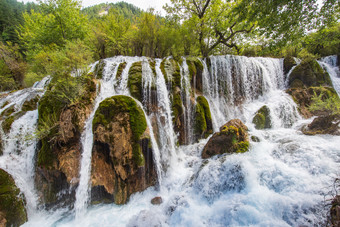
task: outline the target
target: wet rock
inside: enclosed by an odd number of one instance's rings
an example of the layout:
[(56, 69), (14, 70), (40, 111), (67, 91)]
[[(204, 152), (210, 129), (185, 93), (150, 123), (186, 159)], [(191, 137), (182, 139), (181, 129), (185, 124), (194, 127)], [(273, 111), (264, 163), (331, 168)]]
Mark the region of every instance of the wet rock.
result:
[(151, 204), (155, 205), (159, 205), (163, 203), (163, 201), (161, 197), (156, 197), (151, 200)]
[(19, 226), (23, 224), (27, 221), (27, 216), (25, 206), (25, 201), (20, 193), (20, 191), (15, 184), (14, 180), (8, 173), (1, 169), (0, 170), (0, 226)]
[(207, 138), (213, 131), (212, 125), (212, 121), (210, 109), (208, 102), (204, 96), (198, 96), (196, 100), (195, 112), (194, 125), (194, 132), (195, 140), (198, 141), (198, 139)]
[(290, 70), (296, 65), (297, 65), (296, 61), (295, 60), (292, 56), (287, 56), (289, 57), (284, 58), (284, 72), (285, 74), (289, 73)]
[(251, 140), (254, 142), (260, 142), (260, 139), (256, 136), (251, 136)]
[(272, 125), (270, 115), (270, 109), (265, 105), (259, 109), (256, 113), (253, 119), (252, 123), (255, 124), (255, 128), (258, 129), (268, 129), (272, 127)]
[(289, 80), (289, 86), (292, 88), (299, 88), (317, 86), (327, 86), (332, 87), (332, 83), (329, 74), (324, 70), (323, 69), (316, 60), (304, 60), (300, 65), (296, 66), (290, 75)]
[[(92, 203), (98, 203), (110, 201), (119, 204), (125, 204), (128, 200), (131, 194), (143, 190), (156, 183), (156, 174), (153, 159), (149, 131), (146, 124), (146, 120), (143, 111), (132, 98), (125, 96), (114, 96), (104, 100), (100, 105), (95, 114), (93, 122), (94, 144), (92, 159), (92, 170), (91, 174), (92, 190)], [(101, 193), (94, 193), (97, 191)]]
[(215, 155), (227, 153), (242, 153), (247, 151), (249, 147), (249, 137), (247, 131), (247, 127), (238, 119), (233, 119), (224, 125), (220, 128), (220, 132), (216, 133), (210, 138), (208, 142), (205, 146), (202, 153), (202, 158), (204, 159), (209, 158)]
[(191, 86), (194, 90), (194, 92), (202, 92), (203, 90), (203, 83), (202, 85), (203, 77), (202, 79), (203, 71), (203, 65), (200, 60), (196, 57), (190, 57), (186, 59), (187, 63), (189, 69)]
[(309, 118), (313, 116), (314, 115), (320, 116), (326, 114), (319, 111), (311, 111), (310, 112), (309, 107), (312, 103), (312, 97), (315, 95), (319, 96), (321, 95), (323, 100), (330, 98), (337, 95), (336, 91), (332, 88), (328, 87), (311, 87), (307, 88), (292, 88), (287, 90), (286, 92), (291, 95), (293, 99), (298, 105), (298, 109), (301, 115), (305, 118)]
[(66, 75), (56, 80), (52, 81), (44, 95), (40, 100), (38, 110), (39, 115), (38, 126), (40, 137), (41, 135), (39, 150), (37, 156), (37, 161), (35, 179), (35, 183), (41, 203), (50, 208), (65, 206), (72, 206), (75, 199), (75, 190), (79, 180), (79, 174), (81, 151), (81, 134), (84, 128), (86, 119), (88, 118), (91, 112), (93, 103), (96, 93), (96, 83), (91, 75), (76, 78)]
[(103, 73), (105, 65), (105, 61), (103, 60), (99, 60), (99, 61), (96, 65), (94, 71), (95, 75), (97, 79), (102, 79), (103, 75)]
[(320, 116), (314, 119), (311, 124), (307, 125), (302, 128), (302, 132), (306, 135), (326, 134), (336, 135), (340, 135), (340, 126), (339, 128), (340, 120), (340, 115), (327, 115), (325, 116)]
[(330, 211), (330, 220), (333, 227), (337, 227), (340, 226), (340, 196), (338, 195), (336, 196), (335, 196), (332, 202), (332, 205)]

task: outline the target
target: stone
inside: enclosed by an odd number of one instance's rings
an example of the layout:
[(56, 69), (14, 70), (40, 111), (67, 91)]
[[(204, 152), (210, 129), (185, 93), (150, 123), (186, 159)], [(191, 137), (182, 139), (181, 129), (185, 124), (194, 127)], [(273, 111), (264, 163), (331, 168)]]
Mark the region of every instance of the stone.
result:
[(252, 123), (255, 124), (255, 128), (258, 129), (268, 129), (272, 127), (271, 119), (270, 114), (270, 109), (265, 105), (264, 105), (257, 111), (253, 119)]
[(220, 132), (215, 133), (209, 140), (205, 146), (202, 153), (202, 158), (205, 159), (212, 157), (212, 156), (227, 153), (242, 153), (248, 151), (249, 147), (249, 136), (247, 132), (248, 128), (243, 124), (241, 120), (237, 119), (233, 119), (224, 125), (220, 128)]
[(329, 75), (319, 64), (316, 60), (312, 60), (308, 59), (303, 61), (297, 66), (296, 66), (292, 72), (289, 77), (289, 87), (292, 88), (315, 87), (316, 86), (327, 86), (332, 87), (332, 83)]
[(206, 138), (213, 133), (212, 122), (211, 114), (209, 104), (205, 97), (203, 96), (198, 96), (196, 99), (195, 113), (194, 124), (194, 136), (196, 141), (198, 141), (198, 139)]
[(295, 60), (292, 56), (287, 56), (289, 57), (285, 57), (284, 60), (284, 73), (287, 74), (288, 74), (291, 69), (296, 65), (297, 65), (296, 61)]
[(0, 226), (19, 226), (23, 224), (27, 221), (27, 215), (25, 207), (25, 200), (21, 194), (15, 183), (13, 179), (7, 172), (0, 168)]
[(332, 204), (330, 211), (330, 221), (332, 225), (332, 226), (336, 227), (340, 226), (340, 195), (338, 195), (334, 197), (331, 206)]
[(302, 128), (302, 132), (306, 135), (326, 134), (336, 135), (340, 135), (340, 126), (339, 128), (340, 120), (340, 115), (327, 115), (325, 116), (320, 116), (314, 119), (311, 124), (307, 125)]
[(161, 197), (155, 197), (151, 200), (151, 204), (155, 205), (159, 205), (163, 203), (163, 201)]
[(147, 127), (145, 116), (143, 111), (131, 97), (119, 95), (108, 98), (101, 102), (95, 114), (93, 122), (94, 141), (94, 145), (92, 153), (92, 163), (91, 182), (92, 188), (91, 199), (92, 203), (113, 202), (117, 204), (125, 204), (132, 193), (145, 190), (146, 188), (155, 184), (157, 179), (153, 157), (149, 131)]

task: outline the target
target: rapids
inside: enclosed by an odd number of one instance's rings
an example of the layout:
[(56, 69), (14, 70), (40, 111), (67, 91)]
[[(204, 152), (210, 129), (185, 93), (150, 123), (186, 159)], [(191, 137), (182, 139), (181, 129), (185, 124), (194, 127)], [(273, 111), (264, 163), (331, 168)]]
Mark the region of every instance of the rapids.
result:
[[(0, 132), (4, 145), (4, 155), (0, 156), (0, 167), (9, 172), (26, 198), (29, 221), (22, 226), (196, 226), (325, 226), (331, 197), (334, 195), (333, 186), (334, 179), (339, 176), (340, 164), (340, 137), (327, 135), (306, 136), (299, 131), (303, 124), (311, 123), (312, 119), (302, 119), (292, 98), (284, 92), (286, 77), (283, 72), (283, 59), (251, 58), (230, 55), (209, 57), (210, 62), (202, 61), (204, 67), (202, 79), (203, 83), (203, 94), (209, 102), (215, 132), (230, 119), (239, 118), (248, 126), (250, 135), (258, 137), (261, 142), (250, 142), (250, 150), (242, 154), (223, 155), (206, 160), (201, 159), (201, 153), (209, 137), (193, 144), (192, 127), (193, 106), (189, 96), (192, 92), (188, 75), (188, 67), (184, 58), (181, 67), (182, 100), (185, 111), (186, 145), (177, 146), (177, 139), (173, 127), (171, 108), (171, 92), (160, 69), (161, 60), (156, 58), (155, 73), (151, 70), (148, 57), (117, 57), (105, 59), (106, 64), (93, 111), (86, 124), (82, 137), (83, 154), (81, 162), (80, 181), (77, 191), (74, 209), (70, 210), (63, 208), (47, 211), (38, 206), (38, 199), (33, 185), (35, 152), (37, 141), (25, 138), (34, 132), (38, 117), (38, 110), (29, 111), (14, 122), (9, 133)], [(127, 82), (129, 69), (133, 63), (142, 60), (144, 97), (148, 97), (139, 105), (143, 107), (151, 133), (158, 176), (158, 185), (149, 188), (143, 192), (135, 193), (126, 205), (104, 204), (89, 206), (89, 183), (91, 152), (93, 144), (92, 125), (93, 116), (101, 101), (108, 97), (121, 94), (130, 95)], [(23, 102), (33, 93), (43, 95), (45, 82), (35, 87), (4, 95), (0, 100), (0, 113), (10, 106), (14, 106), (15, 111), (19, 111)], [(267, 105), (270, 110), (273, 127), (267, 130), (256, 130), (252, 122), (254, 115), (263, 105)], [(339, 94), (339, 75), (332, 57), (322, 59), (319, 63), (330, 73), (335, 88)], [(116, 77), (118, 67), (121, 62), (128, 62), (119, 80)], [(161, 195), (163, 203), (157, 206), (150, 204), (151, 199)], [(155, 84), (157, 100), (151, 100), (152, 84)], [(148, 107), (155, 101), (159, 108), (156, 112)], [(156, 124), (156, 128), (150, 126)]]

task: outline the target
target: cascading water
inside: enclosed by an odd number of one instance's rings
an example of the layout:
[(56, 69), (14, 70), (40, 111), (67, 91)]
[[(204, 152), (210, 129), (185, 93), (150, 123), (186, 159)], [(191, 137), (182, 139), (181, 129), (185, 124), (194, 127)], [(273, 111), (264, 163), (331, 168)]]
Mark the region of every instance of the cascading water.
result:
[[(38, 206), (38, 197), (35, 190), (34, 183), (34, 175), (35, 167), (34, 163), (37, 145), (37, 139), (32, 136), (36, 130), (38, 118), (38, 110), (25, 111), (22, 106), (27, 102), (31, 102), (35, 99), (39, 99), (44, 93), (44, 88), (50, 78), (46, 77), (41, 82), (37, 83), (31, 88), (24, 89), (10, 94), (6, 94), (4, 98), (0, 99), (0, 114), (6, 114), (7, 111), (14, 112), (8, 117), (13, 117), (17, 116), (17, 118), (12, 124), (7, 134), (3, 131), (1, 126), (0, 133), (1, 139), (3, 143), (3, 154), (0, 158), (0, 167), (12, 175), (16, 184), (25, 197), (28, 218), (31, 218), (36, 215)], [(0, 126), (5, 122), (0, 120)]]
[(321, 66), (328, 72), (332, 81), (333, 86), (339, 96), (340, 96), (340, 71), (336, 55), (332, 55), (334, 56), (330, 56), (322, 58), (320, 61), (318, 61)]
[[(151, 187), (144, 191), (132, 195), (127, 205), (99, 205), (87, 207), (90, 169), (87, 170), (83, 156), (80, 177), (84, 174), (89, 176), (82, 179), (77, 192), (76, 215), (82, 218), (74, 218), (72, 211), (64, 213), (59, 210), (48, 213), (41, 213), (39, 217), (31, 218), (24, 226), (147, 226), (324, 226), (329, 206), (325, 206), (325, 198), (329, 199), (334, 180), (339, 174), (340, 150), (339, 137), (326, 135), (305, 136), (299, 131), (303, 124), (310, 123), (311, 119), (304, 120), (300, 118), (295, 103), (282, 89), (285, 89), (282, 59), (260, 58), (250, 58), (235, 56), (215, 56), (202, 62), (204, 67), (202, 75), (203, 93), (210, 105), (214, 131), (232, 118), (240, 118), (248, 127), (250, 135), (258, 138), (261, 142), (250, 142), (249, 153), (216, 156), (206, 160), (201, 159), (201, 153), (209, 138), (201, 140), (197, 143), (176, 147), (176, 139), (172, 124), (170, 92), (167, 88), (164, 77), (160, 69), (161, 59), (156, 59), (155, 76), (147, 58), (118, 57), (105, 60), (106, 64), (100, 90), (94, 107), (93, 114), (100, 101), (107, 97), (118, 94), (130, 95), (127, 86), (129, 68), (135, 61), (142, 61), (144, 92), (143, 109), (147, 116), (147, 124), (150, 129), (157, 125), (156, 139), (150, 131), (157, 164), (170, 160), (168, 169), (158, 164), (158, 174), (162, 176), (160, 191), (158, 187)], [(257, 130), (252, 122), (255, 112), (265, 105), (270, 109), (272, 128), (265, 130)], [(187, 67), (184, 59), (181, 73), (182, 98), (185, 105), (192, 102), (184, 99), (191, 97), (190, 82), (185, 72)], [(127, 62), (120, 79), (116, 78), (117, 66), (123, 62)], [(161, 196), (164, 202), (158, 206), (152, 205), (149, 201), (156, 196)], [(37, 112), (31, 111), (22, 116), (27, 122), (29, 116), (33, 116)], [(92, 114), (85, 129), (92, 129)], [(84, 149), (92, 150), (92, 144), (88, 145), (83, 141)], [(13, 123), (12, 129), (20, 124), (20, 118)], [(6, 153), (0, 157), (0, 163), (7, 158)], [(84, 130), (84, 135), (89, 136), (93, 132)], [(18, 170), (8, 171), (15, 176)], [(187, 118), (189, 108), (185, 106)], [(80, 216), (84, 211), (88, 215)], [(153, 103), (158, 108), (151, 108)], [(85, 195), (79, 192), (84, 189)]]

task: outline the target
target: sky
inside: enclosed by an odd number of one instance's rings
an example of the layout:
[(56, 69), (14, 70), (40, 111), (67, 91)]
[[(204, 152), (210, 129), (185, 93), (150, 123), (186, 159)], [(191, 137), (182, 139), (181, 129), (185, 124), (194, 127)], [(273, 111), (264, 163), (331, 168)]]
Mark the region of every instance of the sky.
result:
[[(162, 8), (166, 3), (170, 3), (170, 0), (124, 0), (124, 1), (132, 4), (144, 10), (145, 10), (151, 7), (155, 9), (157, 11), (155, 12), (160, 12), (163, 14), (165, 13), (163, 9)], [(116, 3), (121, 1), (123, 0), (82, 0), (82, 3), (83, 7), (86, 7), (94, 5), (101, 3)], [(37, 2), (34, 0), (21, 0), (24, 2)]]

